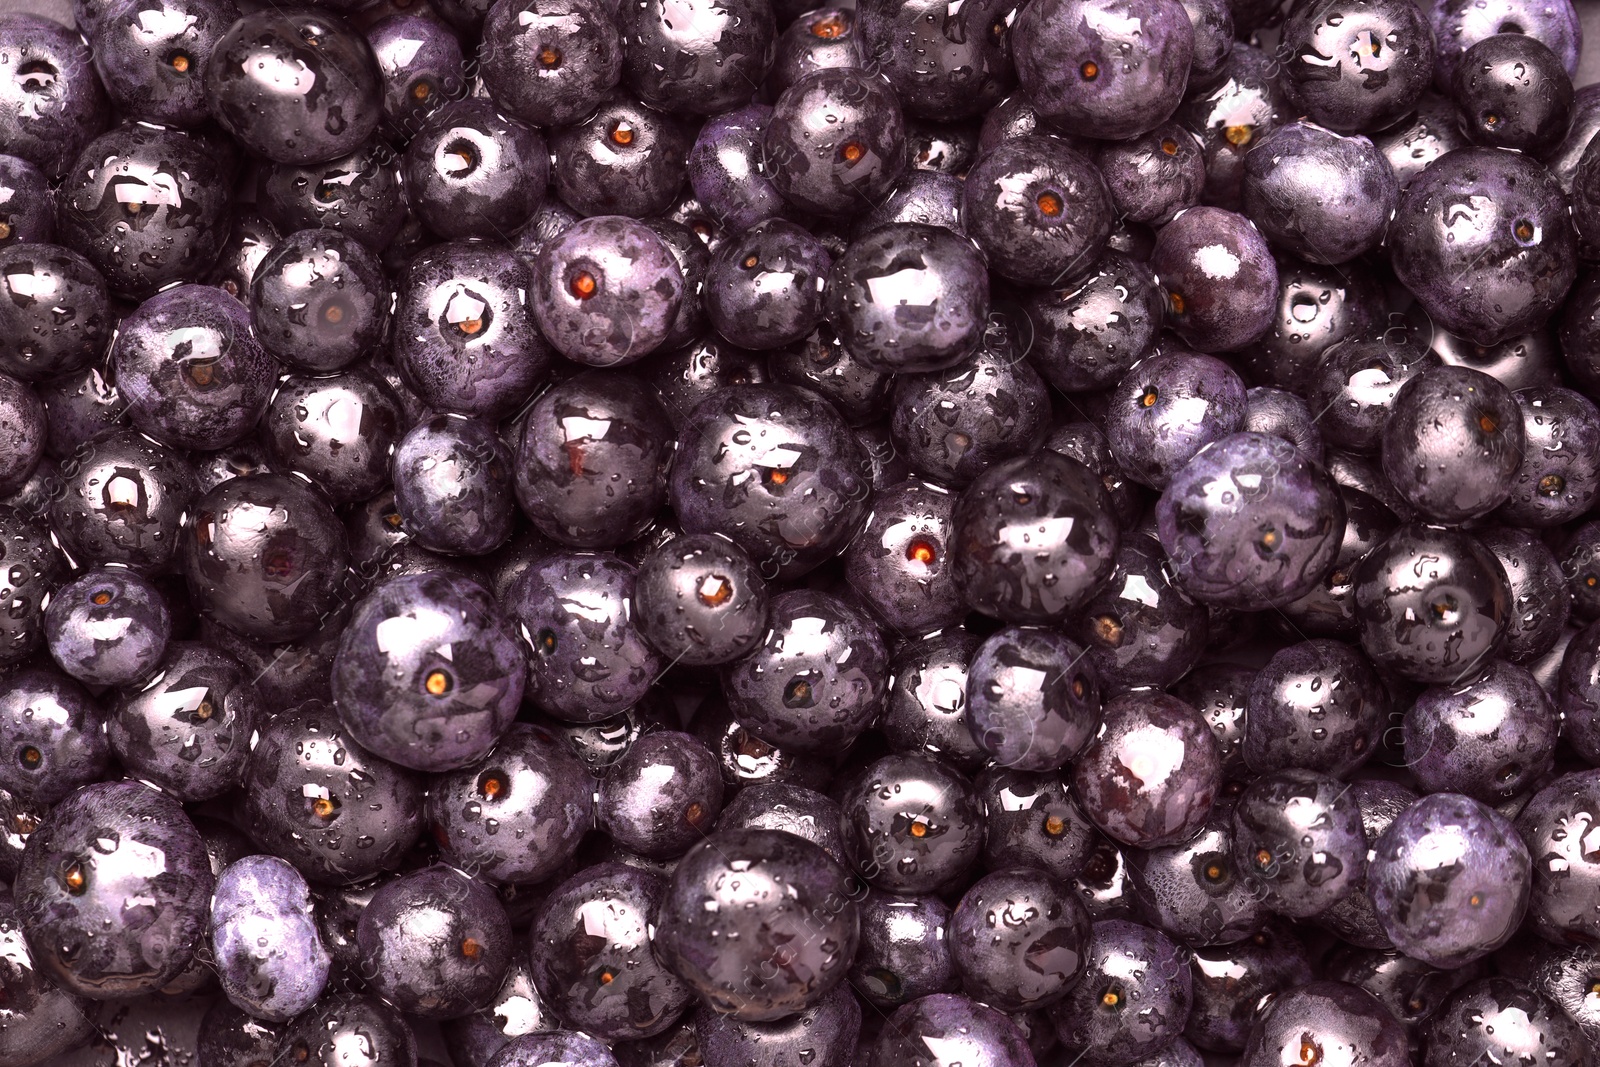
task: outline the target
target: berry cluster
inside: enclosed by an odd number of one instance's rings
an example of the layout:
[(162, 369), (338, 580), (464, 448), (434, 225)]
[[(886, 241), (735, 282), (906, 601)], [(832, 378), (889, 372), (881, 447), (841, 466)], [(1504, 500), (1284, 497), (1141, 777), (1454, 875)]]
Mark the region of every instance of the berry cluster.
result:
[(818, 10), (794, 0), (72, 0), (74, 25), (0, 12), (0, 1067), (1590, 1067), (1600, 1052), (1600, 85), (1574, 89), (1582, 38), (1572, 0), (872, 0)]

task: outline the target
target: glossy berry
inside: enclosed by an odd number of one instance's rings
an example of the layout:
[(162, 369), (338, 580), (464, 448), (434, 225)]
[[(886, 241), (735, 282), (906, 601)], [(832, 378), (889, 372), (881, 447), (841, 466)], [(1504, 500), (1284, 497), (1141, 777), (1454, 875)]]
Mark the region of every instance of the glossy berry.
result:
[(688, 533), (719, 533), (732, 539), (755, 560), (764, 577), (796, 577), (813, 569), (851, 539), (865, 515), (869, 487), (864, 455), (854, 436), (827, 402), (787, 385), (744, 385), (717, 391), (696, 407), (681, 437), (669, 480), (669, 502)]
[(1511, 392), (1490, 376), (1467, 368), (1441, 367), (1424, 372), (1399, 390), (1383, 432), (1383, 468), (1393, 486), (1424, 516), (1447, 522), (1458, 522), (1488, 513), (1508, 498), (1523, 455), (1525, 441), (1520, 410)]
[(384, 114), (389, 128), (407, 137), (419, 130), (429, 115), (465, 89), (465, 72), (461, 45), (456, 36), (441, 24), (414, 14), (394, 14), (379, 19), (365, 28), (365, 36), (377, 62), (382, 80)]
[(966, 178), (963, 201), (967, 231), (984, 252), (994, 273), (1027, 285), (1066, 285), (1089, 270), (1108, 243), (1113, 215), (1111, 196), (1104, 179), (1088, 157), (1056, 138), (1029, 136), (1006, 140), (979, 159)]
[[(1413, 181), (1402, 194), (1389, 231), (1390, 258), (1397, 278), (1408, 287), (1437, 324), (1480, 344), (1492, 344), (1525, 332), (1549, 316), (1565, 295), (1575, 275), (1575, 235), (1558, 186), (1547, 168), (1524, 155), (1472, 147), (1443, 156)], [(1465, 212), (1453, 206), (1464, 202), (1471, 206)]]
[[(56, 805), (41, 832), (31, 836), (15, 886), (21, 922), (37, 967), (67, 990), (92, 999), (114, 999), (156, 992), (186, 968), (204, 929), (214, 879), (200, 835), (177, 802), (138, 782), (123, 781), (89, 784)], [(140, 900), (139, 907), (127, 907), (134, 896)]]
[(226, 234), (229, 217), (228, 185), (233, 175), (220, 145), (201, 135), (131, 123), (112, 130), (87, 145), (65, 180), (59, 197), (58, 230), (62, 243), (82, 253), (100, 270), (112, 292), (141, 299), (178, 281), (198, 281), (208, 271)]
[(51, 656), (64, 671), (81, 682), (93, 685), (120, 685), (138, 681), (154, 669), (164, 653), (172, 628), (171, 612), (160, 590), (132, 570), (118, 568), (90, 571), (55, 592), (45, 612), (45, 633)]
[[(859, 920), (847, 872), (816, 845), (783, 831), (753, 829), (719, 832), (690, 850), (676, 866), (659, 909), (654, 944), (655, 955), (709, 1004), (738, 1019), (758, 1022), (780, 1019), (819, 1002), (844, 979), (859, 940)], [(789, 955), (787, 966), (774, 972), (757, 969), (781, 945)]]
[(1254, 677), (1249, 694), (1247, 727), (1241, 753), (1250, 769), (1264, 774), (1285, 766), (1301, 767), (1343, 777), (1366, 762), (1377, 751), (1382, 730), (1388, 723), (1389, 702), (1382, 681), (1361, 651), (1341, 642), (1326, 639), (1305, 641), (1280, 649)]
[(499, 418), (514, 411), (546, 376), (552, 356), (525, 298), (532, 284), (528, 268), (508, 250), (482, 243), (449, 242), (430, 248), (412, 260), (398, 280), (394, 322), (394, 357), (408, 384), (431, 409)]
[(214, 46), (240, 15), (237, 6), (227, 0), (188, 0), (179, 4), (169, 0), (142, 0), (138, 3), (120, 4), (93, 28), (91, 42), (97, 72), (113, 104), (120, 112), (143, 121), (184, 127), (200, 124), (209, 117), (205, 91), (205, 73)]
[[(1421, 338), (1400, 330), (1380, 331), (1381, 296), (1377, 282), (1368, 274), (1342, 266), (1328, 267), (1280, 255), (1277, 301), (1270, 328), (1255, 345), (1244, 350), (1244, 367), (1257, 379), (1285, 390), (1310, 392), (1305, 385), (1324, 353), (1345, 340), (1359, 345), (1369, 354), (1383, 350), (1393, 362), (1403, 362), (1423, 356), (1426, 347)], [(1327, 411), (1320, 405), (1312, 411), (1322, 413), (1317, 420), (1306, 418), (1300, 425), (1300, 433), (1320, 432), (1322, 425), (1343, 413)]]
[(35, 667), (16, 672), (0, 686), (0, 737), (7, 749), (0, 763), (0, 785), (16, 798), (45, 805), (57, 804), (80, 787), (88, 786), (105, 775), (111, 753), (105, 734), (106, 709), (74, 680), (52, 669)]
[(183, 541), (182, 562), (190, 593), (202, 614), (251, 638), (284, 641), (312, 634), (338, 607), (349, 558), (345, 531), (321, 495), (300, 481), (281, 474), (255, 473), (225, 481), (194, 502), (193, 526)]
[(301, 871), (317, 881), (346, 884), (363, 881), (382, 871), (394, 869), (422, 831), (423, 784), (411, 772), (364, 751), (348, 735), (332, 707), (316, 701), (280, 712), (262, 725), (259, 738), (251, 751), (244, 777), (244, 826), (260, 847), (293, 863)]
[(1188, 672), (1204, 651), (1208, 635), (1208, 612), (1172, 584), (1166, 555), (1154, 539), (1140, 534), (1126, 539), (1118, 551), (1116, 569), (1105, 586), (1088, 604), (1068, 631), (1084, 645), (1106, 688), (1118, 690), (1145, 685), (1167, 686)]
[(1256, 671), (1239, 665), (1217, 663), (1199, 666), (1170, 688), (1173, 694), (1196, 708), (1207, 721), (1218, 742), (1225, 779), (1234, 780), (1248, 779), (1249, 775), (1243, 760), (1243, 740), (1247, 722), (1248, 694)]
[[(813, 70), (829, 67), (860, 68), (865, 65), (869, 48), (859, 25), (855, 8), (825, 6), (810, 10), (787, 24), (787, 29), (781, 29), (776, 42), (774, 63), (768, 78), (770, 84), (780, 92)], [(895, 12), (885, 11), (880, 19), (878, 28), (887, 29)]]
[(762, 130), (763, 172), (784, 199), (800, 210), (830, 216), (859, 214), (878, 201), (906, 168), (905, 123), (897, 99), (884, 81), (849, 68), (824, 68), (813, 71), (782, 92)]
[(250, 305), (256, 337), (267, 350), (290, 367), (306, 373), (324, 373), (339, 370), (375, 350), (385, 334), (388, 306), (387, 286), (379, 258), (348, 233), (335, 230), (311, 229), (289, 234), (272, 247), (256, 268), (248, 292), (241, 295)]
[(1430, 32), (1427, 17), (1417, 6), (1392, 0), (1362, 0), (1354, 4), (1320, 0), (1297, 7), (1286, 21), (1278, 53), (1284, 58), (1285, 88), (1295, 106), (1315, 123), (1342, 134), (1378, 132), (1404, 118), (1426, 89), (1434, 74), (1435, 34)]
[(982, 842), (982, 815), (969, 782), (957, 772), (940, 763), (918, 756), (889, 755), (865, 768), (844, 785), (841, 795), (842, 819), (846, 850), (856, 871), (875, 888), (896, 893), (922, 893), (940, 891), (956, 884), (979, 860)]
[(1525, 449), (1509, 497), (1498, 513), (1503, 520), (1527, 527), (1545, 527), (1579, 517), (1600, 495), (1600, 466), (1591, 459), (1600, 454), (1600, 412), (1588, 398), (1572, 390), (1554, 387), (1519, 390), (1514, 397), (1521, 411)]
[(540, 910), (532, 935), (535, 984), (561, 1017), (593, 1034), (609, 1040), (635, 1040), (653, 1036), (667, 1029), (693, 998), (692, 990), (654, 958), (650, 945), (653, 920), (667, 889), (665, 878), (618, 863), (602, 863), (558, 884)]
[(500, 548), (512, 534), (516, 507), (512, 484), (513, 454), (486, 421), (442, 414), (412, 427), (394, 446), (392, 463), (395, 510), (407, 535), (423, 548), (449, 554), (480, 556)]
[(1160, 491), (1202, 448), (1240, 430), (1247, 410), (1246, 389), (1238, 374), (1223, 360), (1174, 347), (1138, 361), (1122, 378), (1111, 395), (1111, 404), (1104, 421), (1107, 443), (1119, 466), (1134, 479)]
[(1126, 920), (1103, 920), (1093, 923), (1084, 975), (1053, 1013), (1061, 1044), (1091, 1064), (1130, 1064), (1160, 1050), (1178, 1036), (1189, 1013), (1192, 997), (1192, 980), (1181, 949), (1161, 932)]
[(863, 603), (893, 632), (910, 635), (942, 630), (959, 622), (967, 613), (954, 584), (951, 566), (951, 520), (957, 498), (934, 483), (907, 480), (879, 491), (872, 496), (872, 512), (868, 522), (843, 555), (848, 579)]
[(716, 114), (749, 101), (753, 86), (759, 85), (772, 61), (776, 25), (769, 5), (746, 1), (725, 6), (701, 3), (672, 7), (659, 0), (632, 0), (618, 10), (618, 25), (623, 41), (623, 77), (647, 104), (667, 112)]
[[(1203, 603), (1252, 609), (1296, 600), (1320, 582), (1337, 556), (1344, 525), (1344, 506), (1331, 477), (1282, 438), (1238, 432), (1200, 451), (1175, 474), (1156, 507), (1161, 542), (1171, 561), (1178, 587)], [(1232, 492), (1213, 492), (1218, 483), (1233, 483)]]
[(891, 373), (912, 373), (948, 368), (973, 352), (983, 335), (989, 310), (989, 286), (981, 255), (971, 242), (941, 227), (899, 222), (879, 228), (854, 242), (832, 266), (825, 295), (827, 317), (850, 353), (874, 369)]
[(85, 558), (152, 571), (166, 568), (180, 547), (184, 518), (197, 496), (192, 466), (181, 454), (125, 429), (94, 443), (93, 449), (69, 461), (62, 473), (62, 487), (49, 509), (63, 546)]
[(382, 138), (372, 138), (341, 157), (327, 162), (302, 165), (274, 163), (263, 166), (258, 207), (264, 219), (284, 234), (307, 228), (331, 228), (349, 235), (378, 255), (392, 254), (394, 241), (406, 220), (407, 203), (402, 186), (400, 159)]
[(776, 349), (802, 340), (822, 320), (824, 287), (832, 260), (823, 244), (802, 227), (777, 218), (761, 221), (722, 245), (713, 256), (705, 282), (705, 305), (710, 324), (733, 344), (752, 349)]
[(954, 994), (934, 994), (906, 1004), (889, 1017), (870, 1052), (871, 1062), (882, 1067), (954, 1067), (958, 1064), (983, 1064), (987, 1067), (1025, 1067), (1034, 1060), (1025, 1034), (1008, 1015), (966, 996)]
[(238, 441), (264, 412), (278, 368), (275, 360), (255, 341), (248, 310), (220, 289), (196, 285), (183, 285), (163, 292), (145, 302), (121, 324), (111, 350), (112, 364), (130, 421), (143, 432), (167, 444), (196, 449), (219, 449)]
[[(106, 280), (87, 258), (67, 248), (37, 242), (42, 237), (31, 234), (22, 243), (0, 244), (0, 273), (12, 298), (0, 303), (0, 372), (31, 382), (72, 374), (88, 367), (103, 352), (112, 324)], [(22, 221), (0, 206), (0, 221), (19, 235), (27, 234)], [(6, 175), (0, 183), (21, 182)]]
[(512, 956), (512, 937), (506, 914), (492, 889), (460, 872), (441, 865), (399, 876), (378, 889), (358, 920), (356, 944), (373, 990), (404, 1011), (430, 1018), (450, 1018), (485, 1006), (499, 988)]
[(1119, 538), (1105, 486), (1087, 467), (1060, 454), (1046, 450), (993, 465), (964, 491), (954, 514), (955, 575), (965, 600), (977, 611), (1019, 625), (1058, 622), (1083, 605), (1112, 574)]
[(151, 676), (140, 686), (123, 690), (105, 727), (113, 752), (128, 771), (183, 802), (206, 800), (224, 793), (241, 777), (255, 730), (264, 723), (266, 714), (248, 668), (226, 653), (196, 642), (172, 642)]
[(1570, 616), (1571, 606), (1560, 564), (1554, 552), (1530, 532), (1510, 527), (1491, 527), (1479, 532), (1479, 540), (1494, 553), (1505, 573), (1511, 598), (1511, 613), (1501, 647), (1501, 656), (1514, 663), (1529, 664), (1555, 648)]
[(900, 376), (894, 389), (891, 427), (897, 444), (918, 473), (956, 488), (962, 488), (996, 461), (1033, 451), (1048, 429), (1049, 397), (1045, 384), (1002, 326), (969, 357), (942, 372)]
[(1295, 122), (1279, 127), (1255, 142), (1245, 160), (1244, 211), (1271, 242), (1313, 263), (1344, 263), (1378, 246), (1400, 192), (1390, 165), (1370, 140), (1360, 136), (1342, 136), (1309, 123)]
[(1515, 828), (1533, 858), (1527, 915), (1528, 926), (1548, 941), (1562, 943), (1588, 943), (1600, 928), (1600, 915), (1592, 905), (1596, 886), (1600, 884), (1600, 865), (1567, 828), (1593, 818), (1600, 805), (1600, 775), (1591, 770), (1561, 775), (1536, 792), (1515, 820)]
[(1368, 854), (1360, 807), (1346, 785), (1319, 772), (1290, 767), (1259, 777), (1246, 788), (1235, 806), (1233, 856), (1238, 870), (1256, 887), (1269, 910), (1292, 917), (1314, 916), (1342, 897), (1361, 888)]
[(1150, 262), (1166, 294), (1167, 323), (1190, 345), (1203, 352), (1235, 351), (1258, 339), (1270, 327), (1279, 274), (1265, 238), (1247, 218), (1219, 208), (1204, 206), (1186, 210), (1160, 231)]
[[(714, 218), (735, 233), (770, 218), (786, 217), (791, 209), (770, 178), (760, 171), (763, 129), (772, 109), (764, 104), (752, 103), (706, 120), (688, 156), (688, 182), (694, 194)], [(774, 72), (774, 84), (787, 88), (790, 83), (782, 82), (780, 73)]]
[(1538, 38), (1519, 33), (1499, 33), (1475, 43), (1456, 59), (1453, 92), (1463, 131), (1477, 144), (1515, 149), (1543, 156), (1558, 146), (1571, 124), (1573, 111), (1573, 84), (1559, 57)]
[(849, 743), (877, 717), (888, 683), (888, 652), (876, 623), (856, 606), (828, 594), (800, 589), (775, 596), (770, 605), (768, 629), (760, 646), (746, 658), (723, 669), (723, 689), (734, 717), (767, 742), (803, 751), (835, 750)]
[(1405, 760), (1420, 784), (1430, 792), (1461, 793), (1488, 804), (1508, 799), (1543, 781), (1552, 767), (1558, 730), (1558, 718), (1550, 700), (1529, 670), (1497, 659), (1480, 676), (1451, 687), (1434, 687), (1424, 691), (1406, 714), (1404, 725)]
[(977, 797), (985, 812), (986, 832), (984, 847), (984, 865), (993, 870), (1021, 867), (1041, 870), (1064, 882), (1077, 876), (1089, 863), (1098, 835), (1068, 790), (1067, 775), (1053, 772), (1035, 773), (990, 766), (975, 778)]
[(554, 191), (580, 216), (623, 215), (640, 218), (665, 213), (685, 184), (687, 154), (694, 140), (695, 128), (681, 117), (652, 109), (621, 90), (608, 94), (583, 121), (552, 133)]
[(70, 167), (82, 148), (104, 128), (108, 102), (91, 62), (90, 52), (81, 38), (55, 20), (19, 10), (6, 12), (0, 31), (8, 45), (0, 76), (6, 87), (0, 109), (6, 116), (0, 123), (0, 143), (8, 154), (33, 164), (50, 179), (58, 178)]
[(734, 544), (715, 535), (705, 534), (673, 538), (648, 553), (640, 564), (635, 593), (638, 625), (645, 638), (670, 661), (691, 666), (719, 665), (738, 659), (758, 645), (769, 624), (769, 591), (752, 560)]
[(1007, 627), (990, 636), (976, 650), (969, 665), (966, 683), (966, 720), (973, 741), (1002, 767), (1028, 771), (1057, 770), (1080, 754), (1100, 723), (1100, 679), (1079, 645), (1054, 630), (1031, 627)]
[(333, 693), (341, 718), (356, 740), (375, 754), (403, 766), (431, 771), (452, 769), (477, 760), (501, 737), (515, 716), (526, 682), (526, 649), (500, 615), (489, 592), (475, 582), (441, 572), (394, 578), (373, 590), (357, 606), (342, 635), (332, 674)]
[(966, 990), (994, 1006), (1013, 1011), (1041, 1009), (1061, 999), (1080, 978), (1087, 965), (1091, 926), (1087, 911), (1072, 889), (1039, 870), (1000, 870), (978, 880), (962, 897), (950, 918), (951, 953)]
[(1013, 29), (1012, 43), (1020, 86), (1045, 119), (1072, 135), (1121, 140), (1143, 133), (1171, 117), (1182, 97), (1194, 48), (1194, 27), (1181, 4), (1164, 0), (1053, 0), (1025, 11)]
[(549, 173), (548, 152), (541, 132), (498, 112), (487, 100), (467, 99), (444, 104), (412, 137), (403, 161), (404, 186), (413, 211), (431, 231), (446, 240), (470, 238), (503, 239), (529, 221), (545, 194)]
[(340, 1067), (346, 1049), (354, 1045), (371, 1050), (373, 1057), (407, 1063), (415, 1061), (416, 1039), (410, 1025), (400, 1012), (377, 996), (357, 993), (338, 993), (328, 996), (316, 1011), (302, 1014), (285, 1031), (279, 1044), (291, 1061), (318, 1067)]
[(721, 809), (724, 789), (720, 769), (714, 754), (695, 736), (677, 731), (655, 731), (640, 737), (608, 771), (600, 786), (596, 813), (598, 824), (625, 850), (651, 858), (672, 859), (699, 842), (716, 822)]
[(1341, 982), (1315, 981), (1273, 998), (1252, 1029), (1240, 1061), (1253, 1067), (1282, 1062), (1362, 1062), (1384, 1067), (1401, 1067), (1411, 1061), (1405, 1029), (1374, 996), (1360, 988)]
[(1075, 393), (1113, 386), (1132, 365), (1148, 353), (1163, 322), (1163, 299), (1153, 272), (1145, 264), (1116, 252), (1105, 252), (1089, 273), (1059, 288), (1031, 290), (1023, 299), (1022, 306), (1032, 324), (1034, 337), (1028, 357), (1045, 380), (1063, 392)]
[[(1246, 942), (1258, 931), (1267, 915), (1262, 901), (1233, 862), (1233, 801), (1221, 798), (1213, 804), (1201, 830), (1187, 841), (1158, 848), (1132, 851), (1128, 854), (1128, 874), (1146, 919), (1177, 940), (1190, 945), (1219, 945)], [(1206, 969), (1196, 961), (1197, 1000)]]
[(1361, 623), (1361, 646), (1377, 665), (1419, 681), (1448, 683), (1470, 676), (1495, 653), (1505, 629), (1510, 611), (1510, 596), (1504, 571), (1493, 553), (1470, 535), (1457, 531), (1411, 524), (1401, 527), (1357, 565), (1354, 573), (1356, 613)]
[(542, 534), (575, 548), (611, 549), (640, 534), (665, 500), (671, 436), (666, 412), (640, 380), (624, 372), (592, 371), (564, 380), (541, 395), (524, 418), (514, 469), (517, 499), (524, 513)]
[(636, 361), (657, 348), (666, 337), (683, 298), (683, 275), (665, 243), (647, 226), (622, 216), (599, 216), (575, 224), (541, 249), (533, 271), (533, 284), (528, 294), (542, 332), (558, 352), (585, 365), (607, 367)]
[(604, 554), (554, 553), (534, 563), (514, 583), (504, 598), (512, 624), (529, 648), (527, 697), (546, 713), (563, 722), (593, 723), (626, 710), (644, 696), (664, 665), (659, 655), (646, 641), (633, 621), (636, 569), (616, 557)]
[(206, 96), (213, 116), (251, 151), (270, 160), (295, 165), (321, 163), (347, 154), (374, 132), (382, 117), (381, 75), (368, 42), (338, 18), (310, 11), (273, 10), (250, 14), (237, 21), (218, 41), (205, 71)]
[(873, 1005), (882, 1008), (894, 1007), (928, 995), (954, 991), (960, 980), (952, 954), (950, 931), (951, 908), (935, 896), (901, 896), (875, 891), (860, 900), (861, 940), (848, 983)]
[(1528, 850), (1507, 819), (1474, 800), (1453, 793), (1435, 793), (1418, 801), (1391, 824), (1375, 844), (1367, 876), (1367, 889), (1386, 934), (1406, 953), (1440, 967), (1454, 967), (1488, 954), (1511, 938), (1526, 909), (1531, 877)]
[(585, 1), (555, 3), (535, 1), (492, 6), (484, 25), (485, 40), (494, 42), (494, 47), (484, 49), (479, 59), (481, 78), (490, 95), (506, 112), (530, 124), (543, 127), (564, 126), (584, 117), (592, 109), (594, 101), (615, 85), (620, 77), (622, 55), (617, 25), (605, 6)]
[(1205, 183), (1206, 171), (1199, 141), (1178, 123), (1169, 121), (1128, 140), (1110, 142), (1100, 145), (1094, 159), (1104, 175), (1118, 211), (1130, 221), (1162, 226), (1182, 211), (1198, 203)]
[(1507, 977), (1483, 978), (1458, 990), (1431, 1020), (1427, 1028), (1427, 1067), (1438, 1067), (1486, 1056), (1503, 1057), (1525, 1055), (1527, 1050), (1536, 1049), (1551, 1064), (1569, 1064), (1581, 1062), (1586, 1044), (1579, 1027), (1552, 1003), (1523, 983)]
[(470, 765), (433, 777), (428, 790), (427, 817), (443, 857), (457, 867), (473, 871), (478, 878), (501, 883), (534, 883), (552, 875), (571, 859), (584, 833), (593, 825), (592, 786), (581, 764), (559, 737), (544, 728), (515, 723), (490, 753)]
[(1105, 834), (1120, 843), (1146, 848), (1175, 844), (1193, 836), (1203, 824), (1221, 785), (1221, 759), (1215, 737), (1198, 711), (1175, 697), (1147, 691), (1136, 691), (1108, 700), (1099, 732), (1073, 765), (1073, 791), (1087, 817)]
[(404, 414), (397, 396), (385, 381), (372, 372), (356, 369), (322, 377), (291, 376), (280, 381), (263, 418), (264, 435), (272, 447), (277, 469), (301, 475), (316, 483), (335, 504), (348, 504), (368, 499), (390, 483), (391, 456), (400, 437)]
[(911, 113), (932, 119), (951, 120), (981, 113), (1004, 97), (1011, 80), (1011, 61), (1006, 34), (1006, 8), (990, 2), (961, 8), (955, 24), (944, 23), (942, 10), (935, 19), (927, 17), (936, 10), (927, 4), (867, 3), (858, 10), (856, 31), (867, 62), (876, 63)]
[(922, 752), (949, 760), (966, 769), (975, 769), (987, 761), (987, 756), (974, 740), (968, 725), (966, 687), (969, 661), (980, 643), (979, 637), (958, 627), (903, 643), (890, 664), (891, 685), (885, 699), (885, 708), (876, 725), (894, 752)]

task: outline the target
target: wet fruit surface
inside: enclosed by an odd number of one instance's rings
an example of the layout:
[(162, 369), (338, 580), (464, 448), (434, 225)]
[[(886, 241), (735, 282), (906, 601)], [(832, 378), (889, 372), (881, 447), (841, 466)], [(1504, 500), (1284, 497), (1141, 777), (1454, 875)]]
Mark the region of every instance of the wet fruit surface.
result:
[(1600, 1041), (1600, 91), (1574, 0), (864, 0), (326, 0), (286, 7), (227, 0), (37, 0), (0, 14), (0, 1067), (1594, 1067)]

